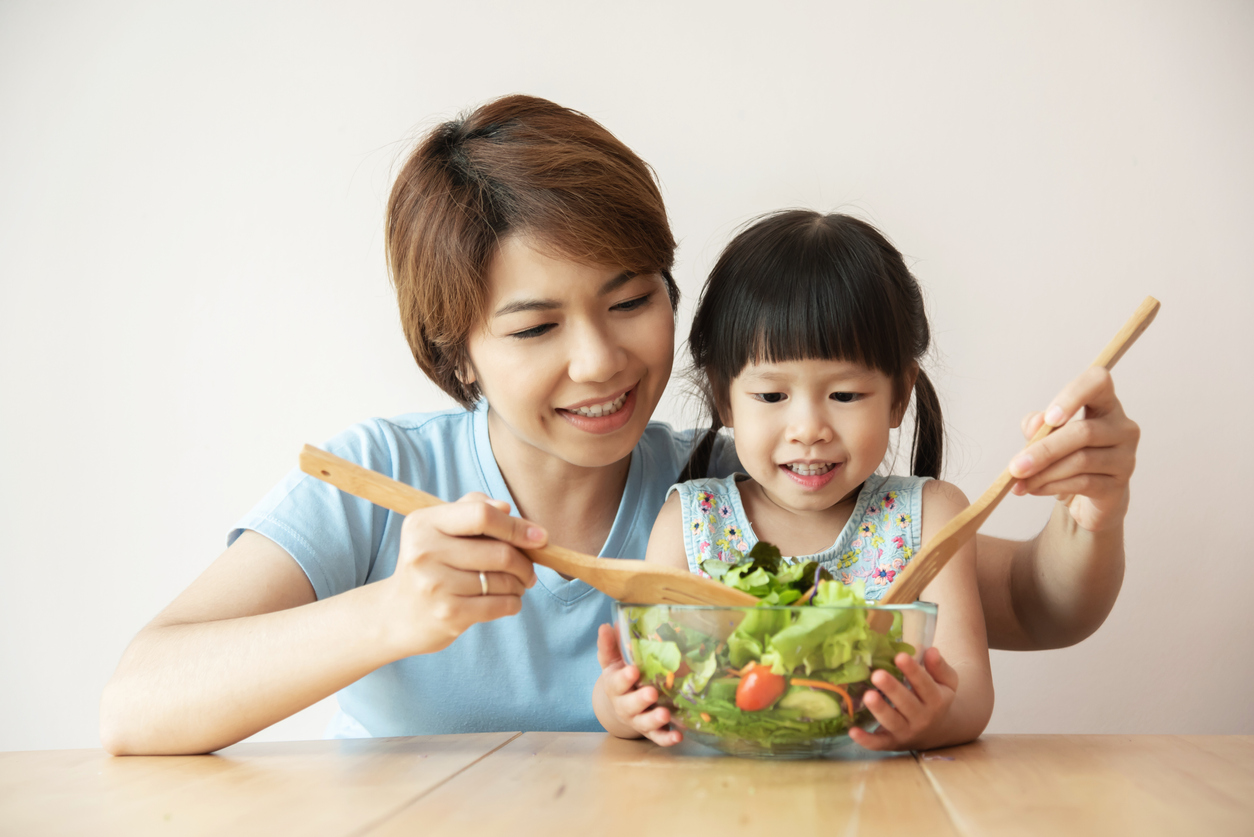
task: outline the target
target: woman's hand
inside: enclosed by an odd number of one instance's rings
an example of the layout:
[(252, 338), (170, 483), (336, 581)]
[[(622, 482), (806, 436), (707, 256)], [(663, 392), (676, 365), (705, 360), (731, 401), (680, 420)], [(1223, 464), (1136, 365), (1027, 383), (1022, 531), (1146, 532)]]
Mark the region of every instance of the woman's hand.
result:
[[(1008, 470), (1019, 480), (1012, 489), (1016, 494), (1055, 495), (1080, 527), (1094, 533), (1122, 525), (1129, 503), (1129, 481), (1135, 467), (1135, 455), (1140, 436), (1139, 426), (1126, 416), (1115, 392), (1112, 376), (1105, 368), (1095, 367), (1087, 370), (1064, 387), (1047, 410), (1025, 416), (1022, 426), (1025, 438), (1031, 439), (1044, 422), (1059, 428), (1045, 438), (1027, 447), (1012, 460)], [(1083, 409), (1084, 417), (1073, 419)]]
[(612, 625), (605, 624), (600, 626), (598, 633), (598, 660), (603, 670), (594, 688), (594, 710), (605, 729), (616, 737), (625, 738), (646, 737), (663, 747), (679, 743), (683, 737), (681, 731), (668, 729), (670, 714), (666, 708), (655, 706), (659, 693), (654, 686), (635, 688), (640, 676), (637, 667), (625, 665)]
[(925, 652), (922, 666), (906, 653), (898, 654), (894, 662), (910, 685), (910, 689), (886, 671), (877, 669), (870, 678), (878, 690), (868, 690), (863, 697), (864, 703), (881, 725), (874, 733), (854, 727), (848, 734), (857, 744), (868, 750), (902, 750), (927, 748), (929, 740), (944, 734), (944, 725), (958, 687), (958, 674), (942, 657), (934, 646)]
[(384, 597), (385, 638), (398, 649), (397, 657), (434, 652), (447, 646), (471, 625), (519, 613), (522, 593), (536, 582), (534, 566), (519, 549), (541, 547), (548, 537), (543, 529), (523, 519), (509, 516), (509, 504), (474, 492), (453, 503), (416, 511), (407, 516), (403, 524), (395, 573), (379, 584)]

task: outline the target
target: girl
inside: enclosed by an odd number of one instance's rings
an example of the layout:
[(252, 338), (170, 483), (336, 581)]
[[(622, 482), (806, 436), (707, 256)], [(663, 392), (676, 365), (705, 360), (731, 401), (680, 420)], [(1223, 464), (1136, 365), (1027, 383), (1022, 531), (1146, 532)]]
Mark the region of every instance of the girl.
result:
[[(732, 240), (709, 276), (689, 337), (695, 370), (701, 374), (713, 423), (683, 475), (703, 475), (720, 426), (732, 428), (736, 452), (747, 475), (694, 479), (674, 486), (653, 529), (646, 559), (699, 572), (702, 561), (746, 552), (760, 539), (802, 562), (817, 561), (842, 582), (864, 581), (868, 600), (877, 600), (922, 544), (968, 503), (958, 488), (940, 480), (943, 431), (938, 397), (918, 362), (929, 346), (929, 329), (919, 288), (896, 249), (871, 225), (847, 216), (788, 210), (759, 220)], [(977, 587), (974, 543), (967, 543), (927, 589), (924, 598), (941, 605), (934, 647), (925, 654), (923, 667), (903, 653), (895, 660), (912, 689), (883, 671), (874, 672), (865, 703), (881, 724), (875, 734), (854, 728), (850, 737), (868, 749), (924, 749), (969, 741), (981, 733), (991, 714), (993, 699), (985, 626)], [(665, 729), (666, 709), (646, 710), (657, 697), (653, 687), (633, 690), (634, 672), (619, 665), (603, 674), (595, 701), (610, 732), (640, 732), (665, 745), (680, 740), (678, 731)], [(910, 477), (879, 475), (893, 431), (902, 421), (913, 390), (916, 414)]]
[[(451, 410), (363, 421), (330, 441), (331, 451), (455, 502), (401, 518), (293, 471), (230, 531), (226, 552), (132, 640), (101, 700), (101, 740), (114, 753), (194, 753), (223, 748), (334, 693), (342, 710), (331, 732), (336, 735), (405, 735), (494, 730), (599, 730), (587, 696), (600, 671), (593, 639), (610, 612), (608, 600), (586, 585), (534, 566), (519, 549), (547, 541), (620, 559), (644, 557), (648, 530), (691, 449), (691, 437), (650, 420), (671, 371), (677, 290), (670, 273), (675, 246), (657, 184), (647, 164), (588, 116), (533, 97), (509, 95), (438, 126), (419, 143), (400, 172), (387, 205), (386, 248), (404, 333), (419, 369), (461, 405)], [(1025, 452), (1034, 462), (1017, 472), (1034, 494), (1075, 490), (1079, 512), (1055, 513), (1044, 539), (1021, 543), (987, 538), (980, 578), (988, 581), (990, 622), (1002, 644), (1038, 648), (1075, 641), (1099, 626), (1118, 592), (1118, 575), (1094, 585), (1094, 567), (1122, 568), (1122, 522), (1136, 436), (1107, 379), (1077, 379), (1058, 400), (1063, 420), (1086, 406), (1087, 434), (1063, 429)], [(1093, 442), (1118, 451), (1108, 483), (1068, 486), (1091, 469), (1081, 452)], [(713, 449), (708, 474), (729, 474), (735, 463), (728, 444)]]

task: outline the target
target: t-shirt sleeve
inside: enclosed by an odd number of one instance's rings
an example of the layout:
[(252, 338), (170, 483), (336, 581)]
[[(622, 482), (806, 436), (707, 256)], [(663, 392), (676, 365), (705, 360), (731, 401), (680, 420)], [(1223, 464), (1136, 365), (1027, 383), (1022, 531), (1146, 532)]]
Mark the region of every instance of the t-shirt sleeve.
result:
[[(320, 600), (365, 584), (375, 561), (388, 511), (294, 469), (245, 516), (228, 535), (228, 545), (234, 542), (245, 529), (251, 529), (269, 538), (291, 554), (305, 573)], [(347, 429), (323, 446), (329, 452), (370, 469), (392, 476), (394, 465), (392, 450), (378, 422), (366, 422)]]

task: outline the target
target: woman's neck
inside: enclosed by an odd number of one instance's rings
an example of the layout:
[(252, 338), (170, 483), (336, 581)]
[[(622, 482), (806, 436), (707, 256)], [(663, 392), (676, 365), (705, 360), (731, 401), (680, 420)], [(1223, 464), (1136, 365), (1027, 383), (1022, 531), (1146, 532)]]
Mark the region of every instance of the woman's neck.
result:
[(549, 534), (549, 542), (593, 555), (598, 554), (608, 537), (625, 489), (631, 456), (605, 466), (589, 468), (575, 465), (537, 448), (524, 444), (511, 433), (500, 429), (493, 413), (488, 411), (488, 429), (493, 455), (520, 514), (525, 518), (544, 527)]
[(747, 517), (758, 539), (772, 544), (779, 548), (783, 556), (792, 557), (819, 553), (831, 547), (836, 541), (853, 513), (861, 489), (861, 485), (833, 506), (819, 510), (797, 510), (779, 503), (767, 493), (757, 481), (749, 479), (736, 482)]

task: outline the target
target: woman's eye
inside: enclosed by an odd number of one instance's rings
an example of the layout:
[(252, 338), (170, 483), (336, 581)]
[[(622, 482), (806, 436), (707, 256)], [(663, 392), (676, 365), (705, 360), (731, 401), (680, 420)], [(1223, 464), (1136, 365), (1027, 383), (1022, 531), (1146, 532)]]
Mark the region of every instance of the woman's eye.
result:
[(765, 393), (757, 393), (754, 397), (758, 400), (768, 403), (774, 404), (783, 401), (785, 397), (784, 393), (776, 392), (769, 392)]
[(555, 324), (550, 323), (540, 325), (521, 331), (512, 333), (510, 336), (514, 338), (523, 339), (538, 337), (546, 333), (556, 326)]
[(857, 393), (849, 392), (835, 392), (830, 395), (831, 399), (841, 403), (849, 403), (857, 400), (859, 396)]
[(619, 311), (629, 311), (637, 309), (641, 307), (647, 303), (652, 295), (652, 291), (641, 296), (622, 302), (612, 306), (612, 310)]

